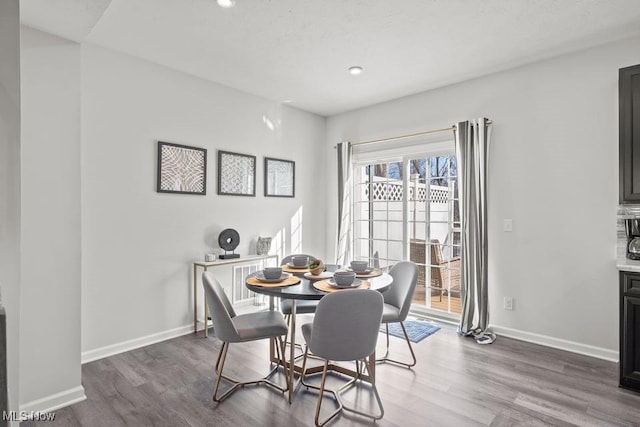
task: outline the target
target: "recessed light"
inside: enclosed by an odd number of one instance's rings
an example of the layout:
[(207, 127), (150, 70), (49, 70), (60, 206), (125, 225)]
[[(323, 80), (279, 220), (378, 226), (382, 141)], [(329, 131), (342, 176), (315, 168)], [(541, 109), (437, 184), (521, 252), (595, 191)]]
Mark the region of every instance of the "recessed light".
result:
[(230, 8), (234, 6), (235, 4), (235, 0), (217, 0), (217, 4), (221, 7), (226, 8)]
[(362, 73), (363, 72), (363, 68), (359, 66), (353, 66), (348, 69), (350, 74), (353, 75), (358, 75)]

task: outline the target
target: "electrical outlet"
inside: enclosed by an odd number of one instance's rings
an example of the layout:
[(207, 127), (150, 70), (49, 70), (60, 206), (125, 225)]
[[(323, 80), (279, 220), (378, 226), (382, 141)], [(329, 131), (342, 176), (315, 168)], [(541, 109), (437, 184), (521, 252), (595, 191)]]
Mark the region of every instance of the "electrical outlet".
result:
[(504, 310), (510, 310), (510, 311), (514, 309), (513, 306), (514, 300), (513, 302), (513, 297), (504, 297), (503, 302), (503, 306)]
[(506, 232), (512, 232), (513, 230), (513, 223), (512, 219), (504, 219), (503, 222), (503, 231)]

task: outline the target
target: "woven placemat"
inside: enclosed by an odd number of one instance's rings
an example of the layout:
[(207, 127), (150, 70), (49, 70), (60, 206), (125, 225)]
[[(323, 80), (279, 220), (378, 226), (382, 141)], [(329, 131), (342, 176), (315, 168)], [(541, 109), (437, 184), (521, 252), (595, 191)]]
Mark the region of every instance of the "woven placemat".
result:
[(281, 287), (290, 286), (296, 284), (300, 282), (300, 278), (295, 276), (291, 276), (280, 282), (274, 283), (267, 283), (259, 281), (257, 278), (253, 277), (248, 278), (246, 281), (248, 284), (263, 287)]
[(345, 288), (338, 288), (330, 285), (327, 280), (323, 280), (319, 281), (313, 282), (313, 287), (321, 291), (326, 292), (332, 292), (341, 290), (352, 289), (369, 289), (371, 285), (369, 281), (363, 281), (361, 285), (357, 287)]
[(359, 278), (371, 278), (375, 277), (380, 276), (383, 274), (382, 270), (378, 269), (379, 268), (374, 268), (371, 272), (367, 273), (356, 273), (356, 277)]
[(286, 272), (293, 273), (305, 273), (310, 271), (309, 267), (308, 266), (297, 268), (299, 267), (291, 267), (285, 264), (281, 266), (282, 270)]

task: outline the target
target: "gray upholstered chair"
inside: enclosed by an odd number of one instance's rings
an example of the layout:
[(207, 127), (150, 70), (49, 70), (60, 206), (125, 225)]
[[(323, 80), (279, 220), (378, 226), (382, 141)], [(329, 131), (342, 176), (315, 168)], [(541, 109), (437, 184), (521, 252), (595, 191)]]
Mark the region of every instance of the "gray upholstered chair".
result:
[[(296, 300), (296, 314), (311, 314), (315, 313), (318, 304), (318, 300)], [(280, 305), (281, 310), (285, 318), (285, 320), (289, 321), (289, 316), (291, 316), (292, 305), (292, 301), (289, 299), (282, 299)], [(332, 272), (336, 271), (336, 270), (341, 267), (337, 264), (325, 264), (325, 270)], [(302, 347), (300, 345), (296, 344), (297, 349)], [(285, 345), (287, 345), (287, 338), (285, 338)]]
[(281, 264), (282, 265), (284, 265), (292, 262), (292, 258), (295, 256), (308, 256), (310, 260), (310, 261), (313, 260), (317, 259), (314, 256), (306, 254), (290, 254), (282, 259)]
[[(315, 312), (318, 302), (313, 300), (296, 300), (296, 314), (311, 314)], [(287, 318), (291, 315), (292, 303), (290, 299), (283, 299), (280, 304), (283, 315)]]
[[(383, 309), (383, 298), (378, 291), (354, 289), (334, 292), (323, 297), (319, 302), (313, 322), (302, 325), (302, 332), (307, 345), (304, 353), (302, 384), (319, 390), (315, 416), (315, 426), (322, 426), (336, 417), (343, 409), (376, 420), (382, 418), (384, 411), (375, 383), (375, 379), (370, 378), (371, 386), (380, 410), (379, 414), (365, 413), (343, 405), (340, 393), (355, 384), (357, 380), (363, 381), (364, 367), (368, 366), (365, 359), (374, 353)], [(352, 361), (356, 362), (356, 375), (348, 382), (335, 390), (325, 390), (333, 394), (339, 407), (321, 422), (320, 415), (329, 361)], [(325, 359), (321, 383), (318, 388), (305, 382), (304, 374), (309, 350), (317, 357)], [(363, 362), (362, 368), (359, 362)]]
[(339, 264), (325, 264), (325, 271), (331, 272), (335, 272), (337, 270), (341, 267)]
[[(318, 301), (310, 300), (297, 300), (296, 305), (296, 314), (311, 314), (315, 313)], [(291, 300), (287, 299), (281, 300), (281, 310), (285, 317), (286, 318), (291, 315)], [(337, 264), (325, 264), (325, 270), (328, 271), (333, 272), (341, 267)], [(290, 261), (285, 262), (283, 260), (283, 264)]]
[[(311, 314), (315, 312), (317, 305), (317, 301), (312, 301), (300, 300), (296, 302), (296, 314)], [(280, 304), (282, 313), (287, 317), (291, 315), (291, 300), (287, 299), (283, 299)], [(282, 259), (281, 266), (291, 262), (293, 256), (308, 256), (311, 261), (317, 259), (313, 256), (305, 254), (291, 254)]]
[[(405, 329), (404, 324), (410, 308), (418, 277), (418, 268), (415, 263), (408, 261), (404, 261), (394, 265), (388, 273), (393, 277), (393, 282), (390, 288), (383, 293), (384, 301), (384, 307), (382, 321), (386, 327), (386, 351), (384, 356), (376, 361), (378, 362), (388, 362), (398, 364), (410, 368), (416, 365), (416, 358), (412, 346)], [(412, 363), (395, 360), (389, 358), (389, 333), (388, 324), (399, 322), (412, 357)]]
[[(282, 392), (288, 391), (288, 387), (283, 387), (269, 380), (280, 365), (276, 365), (265, 377), (255, 380), (242, 382), (222, 374), (230, 343), (245, 342), (269, 338), (275, 340), (279, 360), (284, 360), (284, 347), (282, 336), (286, 336), (288, 329), (283, 316), (278, 311), (265, 311), (240, 315), (236, 314), (222, 287), (211, 272), (204, 272), (202, 276), (203, 284), (216, 337), (223, 342), (222, 346), (215, 365), (217, 377), (213, 393), (213, 401), (218, 402), (223, 400), (240, 387), (251, 384), (267, 384)], [(217, 395), (221, 380), (224, 379), (233, 385), (220, 396)], [(288, 371), (284, 368), (285, 377)], [(285, 381), (289, 384), (288, 376)]]

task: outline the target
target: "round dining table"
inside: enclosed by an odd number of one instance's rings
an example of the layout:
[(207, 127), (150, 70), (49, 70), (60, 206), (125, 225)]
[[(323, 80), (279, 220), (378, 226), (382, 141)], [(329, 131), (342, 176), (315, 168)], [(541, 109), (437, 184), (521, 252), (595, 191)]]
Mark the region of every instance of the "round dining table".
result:
[[(290, 375), (288, 375), (289, 387), (289, 404), (292, 401), (295, 389), (293, 385), (293, 372), (302, 373), (302, 367), (295, 365), (296, 300), (319, 300), (328, 293), (317, 289), (312, 284), (319, 280), (310, 280), (302, 274), (293, 274), (301, 280), (297, 283), (284, 286), (275, 286), (271, 284), (259, 285), (247, 282), (249, 278), (255, 277), (259, 272), (250, 274), (246, 277), (245, 284), (248, 289), (256, 293), (269, 296), (269, 304), (270, 310), (275, 310), (274, 298), (291, 299), (291, 313), (289, 317), (290, 353), (289, 362), (284, 361), (283, 365), (288, 366)], [(370, 283), (369, 289), (384, 292), (392, 286), (393, 277), (387, 273), (382, 272), (379, 276), (362, 278), (360, 279)], [(367, 369), (369, 376), (361, 375), (365, 380), (375, 381), (375, 351), (369, 358)], [(342, 366), (331, 365), (328, 367), (334, 371), (343, 373), (354, 376), (355, 372)], [(275, 354), (273, 344), (270, 344), (270, 357), (273, 362), (280, 363)], [(305, 369), (306, 374), (312, 374), (321, 372), (321, 367), (314, 367)], [(351, 289), (337, 289), (333, 292), (349, 292)]]
[[(300, 282), (296, 284), (285, 286), (263, 286), (246, 283), (246, 287), (253, 292), (273, 297), (284, 299), (291, 299), (293, 303), (297, 300), (319, 300), (328, 293), (314, 288), (312, 283), (319, 280), (310, 280), (303, 276), (299, 276)], [(376, 277), (361, 278), (361, 280), (370, 282), (370, 289), (382, 292), (386, 291), (392, 285), (393, 279), (388, 273), (383, 273)], [(246, 278), (254, 277), (259, 273), (252, 273)], [(337, 289), (337, 291), (347, 291), (350, 289)]]

